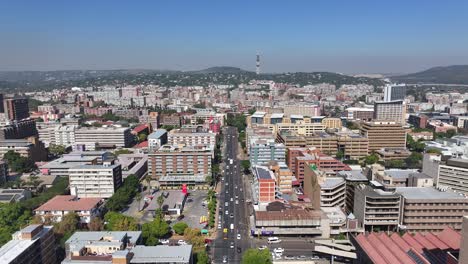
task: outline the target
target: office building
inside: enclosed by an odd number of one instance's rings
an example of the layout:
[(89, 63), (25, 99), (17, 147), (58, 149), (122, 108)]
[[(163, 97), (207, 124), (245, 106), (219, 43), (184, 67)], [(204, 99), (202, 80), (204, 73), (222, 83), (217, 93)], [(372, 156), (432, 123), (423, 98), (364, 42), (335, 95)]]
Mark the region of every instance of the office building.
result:
[(149, 150), (151, 151), (156, 150), (160, 147), (168, 142), (167, 130), (163, 129), (157, 129), (147, 137)]
[(205, 146), (198, 146), (182, 147), (176, 146), (164, 145), (156, 151), (148, 154), (149, 158), (148, 163), (148, 173), (153, 179), (158, 180), (160, 186), (164, 188), (174, 186), (179, 187), (183, 184), (196, 185), (205, 185), (207, 176), (212, 177), (211, 168), (213, 153), (213, 149)]
[(23, 119), (21, 120), (15, 120), (9, 121), (7, 125), (0, 127), (0, 139), (24, 139), (30, 137), (37, 137), (38, 135), (38, 131), (36, 127), (36, 123), (35, 120), (31, 119)]
[(307, 163), (304, 169), (305, 173), (303, 185), (304, 195), (311, 201), (319, 199), (320, 203), (320, 207), (336, 207), (345, 208), (345, 198), (346, 194), (345, 185), (345, 180), (341, 177), (331, 177), (327, 176), (324, 172), (319, 170), (314, 164)]
[(406, 85), (404, 84), (394, 84), (392, 85), (386, 85), (384, 88), (384, 100), (385, 102), (389, 102), (399, 100), (404, 100), (406, 95)]
[(7, 98), (3, 100), (4, 106), (4, 110), (5, 116), (7, 120), (21, 120), (29, 117), (29, 112), (28, 99), (24, 98)]
[(281, 106), (285, 115), (300, 115), (309, 117), (313, 117), (320, 116), (320, 106), (315, 104), (292, 104), (294, 105), (287, 104), (289, 105), (285, 105)]
[(286, 149), (284, 144), (279, 143), (275, 143), (274, 140), (258, 140), (253, 142), (248, 146), (249, 150), (250, 157), (249, 158), (252, 165), (262, 165), (266, 164), (270, 161), (285, 162), (285, 155)]
[(466, 129), (468, 129), (468, 116), (458, 116), (456, 117), (455, 118), (454, 125), (459, 128)]
[(162, 126), (167, 126), (180, 127), (181, 125), (181, 119), (179, 115), (177, 114), (161, 114), (160, 118), (160, 122)]
[(77, 151), (65, 154), (59, 158), (49, 162), (39, 167), (40, 170), (43, 175), (48, 175), (65, 177), (69, 177), (69, 169), (79, 166), (84, 165), (95, 165), (102, 164), (104, 160), (110, 159), (112, 153), (104, 151), (86, 151), (84, 152)]
[(376, 121), (382, 121), (395, 122), (403, 124), (405, 123), (405, 113), (404, 108), (403, 101), (392, 101), (390, 102), (375, 102), (374, 105), (374, 116), (373, 120)]
[(322, 120), (322, 124), (327, 128), (325, 129), (340, 129), (342, 128), (343, 122), (341, 118), (337, 118), (327, 117)]
[(367, 178), (363, 173), (362, 170), (358, 169), (360, 170), (342, 171), (338, 172), (336, 176), (344, 179), (346, 183), (345, 208), (345, 212), (348, 214), (353, 212), (354, 208), (354, 199), (356, 186), (358, 186), (362, 184), (368, 184), (369, 180)]
[(75, 130), (75, 145), (84, 145), (86, 150), (93, 150), (105, 148), (123, 148), (130, 147), (134, 140), (134, 137), (131, 133), (130, 128), (103, 127), (97, 127), (99, 128), (91, 127), (84, 127)]
[(61, 222), (64, 216), (70, 213), (76, 213), (80, 219), (80, 223), (85, 224), (89, 224), (94, 217), (99, 217), (101, 212), (99, 207), (101, 206), (103, 202), (101, 198), (79, 198), (75, 196), (71, 195), (57, 195), (43, 204), (39, 207), (34, 210), (35, 215), (40, 216), (43, 222), (48, 221), (56, 223)]
[(350, 107), (345, 109), (345, 111), (343, 115), (347, 120), (352, 120), (370, 121), (373, 119), (374, 115), (374, 108), (360, 107)]
[(436, 186), (442, 188), (449, 188), (455, 191), (463, 194), (468, 195), (468, 159), (456, 159), (452, 158), (447, 160), (445, 164), (439, 164), (438, 176), (436, 180)]
[(292, 172), (285, 163), (281, 163), (274, 161), (276, 162), (271, 162), (269, 167), (273, 172), (275, 176), (277, 189), (280, 194), (291, 194), (292, 192), (292, 186), (294, 177)]
[(367, 122), (362, 125), (361, 130), (362, 135), (368, 138), (369, 144), (368, 149), (369, 153), (379, 150), (383, 148), (397, 148), (402, 149), (406, 148), (406, 132), (403, 127), (399, 124), (394, 122)]
[(122, 173), (120, 164), (109, 164), (105, 163), (102, 165), (81, 165), (73, 167), (68, 170), (70, 190), (71, 194), (76, 196), (79, 198), (110, 198), (122, 184)]
[(427, 115), (421, 114), (410, 114), (407, 122), (416, 128), (426, 128), (428, 123), (429, 118)]
[(268, 167), (264, 166), (252, 166), (252, 170), (254, 181), (253, 185), (254, 195), (254, 200), (259, 203), (267, 203), (275, 201), (275, 195), (276, 187), (275, 189), (276, 178), (273, 172)]
[(12, 234), (12, 239), (0, 248), (0, 263), (11, 263), (34, 264), (56, 264), (56, 244), (52, 226), (34, 225), (30, 225)]
[(468, 198), (451, 190), (438, 190), (432, 187), (399, 187), (394, 191), (403, 197), (402, 204), (401, 223), (405, 230), (409, 232), (441, 232), (444, 228), (449, 227), (455, 230), (461, 230), (463, 217), (468, 214)]
[(152, 131), (158, 130), (160, 122), (160, 117), (158, 112), (150, 112), (139, 116), (139, 122), (141, 123), (145, 123), (150, 125)]
[(53, 137), (51, 141), (52, 144), (59, 145), (67, 147), (74, 146), (75, 144), (75, 131), (77, 127), (73, 125), (67, 125), (65, 126), (57, 126), (53, 131)]
[(216, 144), (216, 134), (208, 132), (201, 132), (196, 129), (187, 129), (181, 128), (183, 129), (175, 129), (171, 130), (168, 134), (168, 145), (182, 145), (189, 146), (202, 145), (206, 145), (214, 147)]
[(365, 230), (395, 231), (400, 223), (400, 219), (401, 195), (393, 192), (388, 192), (378, 189), (373, 189), (372, 187), (364, 185), (356, 186), (354, 198), (354, 208), (353, 212), (356, 218)]

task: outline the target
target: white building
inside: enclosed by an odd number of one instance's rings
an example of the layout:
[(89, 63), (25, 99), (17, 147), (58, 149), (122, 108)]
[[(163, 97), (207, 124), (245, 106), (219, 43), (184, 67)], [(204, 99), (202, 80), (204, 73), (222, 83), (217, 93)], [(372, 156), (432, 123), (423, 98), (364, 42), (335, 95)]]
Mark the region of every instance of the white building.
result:
[(175, 130), (171, 130), (168, 135), (168, 145), (178, 145), (182, 144), (188, 146), (203, 145), (216, 146), (216, 134), (208, 132), (185, 132), (179, 129)]
[(442, 188), (449, 188), (455, 191), (463, 194), (468, 195), (468, 159), (456, 159), (452, 158), (452, 159), (447, 160), (446, 164), (440, 164), (439, 166), (438, 177), (436, 181), (436, 186)]
[(97, 147), (112, 148), (123, 148), (130, 147), (133, 141), (134, 137), (131, 133), (130, 128), (104, 127), (95, 128), (93, 127), (85, 127), (75, 130), (75, 145), (84, 145), (86, 150), (96, 150)]
[(167, 132), (165, 129), (157, 129), (157, 130), (149, 135), (148, 134), (147, 140), (148, 138), (148, 147), (150, 151), (155, 150), (156, 150), (163, 145), (167, 143), (168, 139)]
[(122, 176), (121, 165), (111, 164), (106, 163), (103, 165), (83, 165), (74, 167), (69, 169), (69, 178), (71, 194), (79, 197), (80, 198), (92, 197), (103, 198), (110, 198), (114, 193), (122, 184)]
[(52, 143), (56, 145), (61, 145), (67, 147), (76, 145), (75, 144), (75, 132), (76, 126), (71, 125), (69, 126), (63, 126), (55, 127), (54, 132), (54, 136), (51, 142)]

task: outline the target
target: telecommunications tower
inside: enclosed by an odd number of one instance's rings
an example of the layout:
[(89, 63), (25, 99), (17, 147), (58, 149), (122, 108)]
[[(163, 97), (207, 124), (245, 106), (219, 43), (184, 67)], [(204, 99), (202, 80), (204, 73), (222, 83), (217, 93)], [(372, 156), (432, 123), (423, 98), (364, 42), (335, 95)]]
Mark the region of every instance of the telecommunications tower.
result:
[(256, 74), (259, 75), (260, 73), (260, 55), (257, 51), (256, 60)]

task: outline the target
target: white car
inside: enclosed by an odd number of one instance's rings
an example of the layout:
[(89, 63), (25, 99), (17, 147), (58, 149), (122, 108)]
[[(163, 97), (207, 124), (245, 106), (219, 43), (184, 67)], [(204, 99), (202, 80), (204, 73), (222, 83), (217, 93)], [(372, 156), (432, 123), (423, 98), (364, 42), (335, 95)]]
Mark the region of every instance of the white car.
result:
[(231, 242), (230, 247), (230, 248), (234, 248), (234, 242)]
[(262, 246), (261, 246), (257, 249), (261, 250), (268, 249), (268, 247), (264, 245)]
[(222, 227), (220, 223), (218, 225), (218, 229), (221, 229)]
[(237, 201), (236, 199), (235, 204), (237, 204), (238, 206), (239, 202), (238, 199)]
[(274, 250), (273, 250), (275, 254), (280, 254), (284, 253), (284, 249), (282, 248), (274, 248)]
[(241, 239), (241, 235), (239, 234), (237, 234), (237, 239), (240, 240)]
[(229, 214), (228, 210), (226, 210), (225, 213), (227, 216)]
[(233, 198), (230, 198), (230, 201), (233, 202)]
[(318, 256), (312, 256), (311, 259), (314, 260), (320, 260), (320, 257)]
[(223, 256), (223, 260), (222, 261), (223, 263), (227, 263), (228, 259), (227, 260), (227, 256)]
[(160, 239), (159, 242), (164, 245), (167, 244), (169, 244), (170, 241), (167, 239)]
[(178, 240), (177, 244), (180, 245), (187, 245), (187, 243), (183, 240)]

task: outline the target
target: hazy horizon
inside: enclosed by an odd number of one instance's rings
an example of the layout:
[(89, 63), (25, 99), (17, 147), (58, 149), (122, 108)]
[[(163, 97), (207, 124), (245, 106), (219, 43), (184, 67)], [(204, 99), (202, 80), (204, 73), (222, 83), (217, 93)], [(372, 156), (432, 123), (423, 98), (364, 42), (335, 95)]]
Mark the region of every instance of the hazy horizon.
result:
[(261, 71), (266, 73), (327, 71), (347, 74), (370, 73), (394, 74), (416, 72), (437, 66), (468, 65), (468, 34), (461, 34), (468, 27), (468, 17), (464, 14), (468, 7), (468, 1), (453, 1), (448, 4), (437, 1), (425, 1), (424, 5), (403, 1), (394, 1), (390, 3), (325, 1), (299, 1), (289, 4), (282, 1), (190, 2), (149, 2), (130, 3), (115, 1), (91, 1), (69, 2), (56, 1), (38, 2), (15, 1), (9, 3), (1, 2), (0, 6), (4, 11), (0, 17), (0, 30), (3, 38), (0, 44), (0, 71), (95, 70), (122, 69), (177, 70), (183, 71), (198, 70), (216, 66), (231, 66), (253, 71), (255, 67), (255, 57), (257, 50), (261, 55)]

